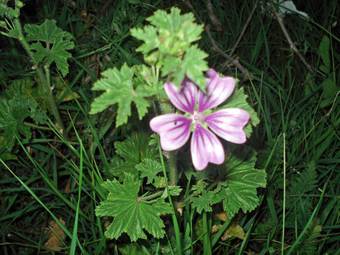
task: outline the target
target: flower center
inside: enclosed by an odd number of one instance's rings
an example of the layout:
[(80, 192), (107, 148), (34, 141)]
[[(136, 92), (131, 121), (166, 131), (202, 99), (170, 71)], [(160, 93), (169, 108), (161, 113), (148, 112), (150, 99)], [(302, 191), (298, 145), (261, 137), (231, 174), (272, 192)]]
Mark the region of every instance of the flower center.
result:
[(204, 117), (205, 117), (203, 113), (197, 112), (195, 111), (192, 116), (192, 120), (194, 124), (201, 124), (201, 126), (204, 122)]

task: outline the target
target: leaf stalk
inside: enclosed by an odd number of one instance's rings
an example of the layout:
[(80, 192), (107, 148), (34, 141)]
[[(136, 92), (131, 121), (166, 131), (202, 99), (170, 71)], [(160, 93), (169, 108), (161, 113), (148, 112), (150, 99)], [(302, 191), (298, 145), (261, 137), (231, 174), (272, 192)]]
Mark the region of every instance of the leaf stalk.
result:
[(50, 111), (53, 115), (56, 121), (58, 128), (62, 130), (63, 135), (66, 136), (66, 131), (62, 120), (56, 103), (53, 95), (51, 86), (49, 65), (44, 66), (45, 72), (45, 74), (42, 68), (38, 66), (38, 62), (37, 62), (31, 49), (24, 35), (22, 30), (22, 26), (18, 18), (16, 18), (14, 22), (19, 34), (18, 40), (30, 58), (34, 65), (37, 69), (36, 70), (41, 88), (43, 89), (47, 96), (48, 103), (49, 105)]

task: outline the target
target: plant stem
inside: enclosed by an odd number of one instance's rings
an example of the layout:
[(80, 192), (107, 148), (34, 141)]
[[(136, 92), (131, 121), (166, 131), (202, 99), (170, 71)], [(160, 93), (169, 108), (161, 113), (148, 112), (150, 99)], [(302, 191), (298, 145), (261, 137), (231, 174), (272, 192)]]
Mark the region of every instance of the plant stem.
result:
[(159, 191), (157, 192), (152, 194), (148, 196), (144, 196), (144, 195), (139, 198), (144, 201), (149, 201), (156, 198), (160, 197), (164, 192), (163, 191)]
[(169, 166), (169, 184), (170, 186), (174, 186), (176, 185), (178, 180), (178, 176), (176, 162), (177, 160), (175, 152), (169, 152), (168, 164)]
[(285, 244), (284, 246), (285, 238), (285, 227), (286, 205), (286, 142), (285, 133), (283, 133), (283, 198), (282, 217), (282, 227), (281, 246), (281, 254), (284, 254)]
[[(168, 157), (169, 175), (168, 184), (171, 186), (175, 186), (177, 183), (178, 179), (178, 175), (176, 162), (177, 162), (176, 152), (172, 151), (171, 151), (167, 153)], [(160, 103), (159, 105), (161, 114), (165, 114), (166, 112), (166, 110), (169, 105), (168, 101), (167, 103)]]
[[(159, 150), (163, 171), (163, 173), (166, 179), (167, 185), (166, 189), (169, 191), (168, 186), (175, 186), (177, 183), (178, 179), (177, 166), (176, 164), (177, 160), (175, 152), (169, 152), (168, 154), (169, 178), (167, 178), (167, 176), (164, 162), (162, 150), (160, 144), (158, 144)], [(172, 221), (174, 229), (176, 244), (176, 253), (179, 254), (183, 254), (182, 249), (182, 241), (180, 227), (177, 217), (176, 213), (177, 213), (176, 203), (175, 203), (170, 195), (169, 196), (169, 200), (172, 205), (173, 208)], [(163, 114), (167, 111), (164, 110), (169, 103), (161, 103), (160, 101), (159, 107), (160, 105), (160, 110), (161, 114)], [(159, 73), (159, 69), (155, 67), (155, 74), (158, 80)]]
[[(176, 244), (177, 250), (177, 254), (182, 254), (182, 246), (181, 235), (179, 226), (176, 214), (176, 209), (172, 200), (171, 196), (169, 196), (169, 200), (172, 205), (173, 209), (172, 219), (175, 235)], [(162, 150), (160, 144), (158, 144), (159, 154), (162, 166), (163, 173), (167, 183), (168, 183), (168, 179), (167, 177), (165, 165), (163, 157)], [(166, 186), (167, 192), (168, 190), (168, 186)]]
[(66, 131), (62, 120), (56, 104), (55, 99), (53, 95), (51, 86), (50, 77), (50, 72), (49, 65), (45, 65), (44, 70), (45, 68), (46, 84), (46, 90), (48, 97), (47, 97), (50, 107), (50, 109), (55, 118), (59, 129), (61, 129), (65, 137), (66, 135)]
[(211, 255), (212, 253), (211, 245), (210, 232), (210, 228), (208, 222), (207, 216), (207, 212), (204, 211), (203, 214), (203, 228), (205, 232), (204, 236), (203, 237), (203, 250), (204, 250), (203, 254), (206, 255)]
[(49, 127), (41, 126), (34, 124), (35, 123), (24, 122), (24, 126), (25, 125), (29, 127), (33, 127), (32, 128), (48, 131), (52, 131), (51, 130)]
[(20, 22), (19, 19), (15, 19), (15, 25), (18, 31), (19, 35), (18, 39), (20, 43), (23, 47), (30, 58), (34, 65), (37, 69), (36, 69), (40, 84), (40, 86), (46, 93), (51, 113), (53, 114), (56, 121), (59, 129), (61, 129), (64, 135), (65, 135), (65, 129), (60, 115), (53, 95), (52, 92), (50, 84), (50, 77), (49, 66), (45, 66), (45, 73), (46, 71), (45, 75), (43, 71), (39, 66), (38, 68), (38, 63), (35, 58), (33, 54), (27, 41), (26, 40), (22, 31), (22, 27)]

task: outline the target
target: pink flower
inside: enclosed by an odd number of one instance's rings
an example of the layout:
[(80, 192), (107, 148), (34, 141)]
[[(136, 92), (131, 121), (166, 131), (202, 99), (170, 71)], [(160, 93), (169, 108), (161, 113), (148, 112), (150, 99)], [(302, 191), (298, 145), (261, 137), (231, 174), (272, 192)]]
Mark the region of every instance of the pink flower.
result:
[(225, 159), (225, 155), (223, 147), (216, 135), (230, 142), (238, 144), (246, 143), (246, 135), (243, 129), (248, 122), (250, 117), (246, 111), (238, 108), (229, 108), (211, 112), (211, 109), (216, 107), (225, 101), (231, 95), (235, 88), (236, 80), (231, 77), (221, 77), (211, 68), (207, 73), (207, 89), (206, 93), (201, 92), (195, 84), (189, 80), (182, 81), (182, 88), (180, 91), (173, 83), (166, 83), (164, 86), (165, 91), (173, 105), (185, 114), (180, 114), (174, 113), (161, 115), (154, 118), (150, 121), (150, 126), (152, 130), (160, 135), (161, 147), (167, 151), (172, 151), (180, 148), (189, 140), (191, 132), (193, 132), (191, 140), (191, 154), (194, 167), (198, 170), (202, 170), (207, 167), (208, 163), (222, 164)]

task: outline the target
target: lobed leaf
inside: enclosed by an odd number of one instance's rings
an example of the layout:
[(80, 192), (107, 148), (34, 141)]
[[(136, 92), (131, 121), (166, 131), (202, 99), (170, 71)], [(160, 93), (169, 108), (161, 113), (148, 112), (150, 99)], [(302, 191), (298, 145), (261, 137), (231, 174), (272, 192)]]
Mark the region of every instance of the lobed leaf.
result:
[(110, 168), (110, 172), (113, 176), (122, 177), (124, 172), (132, 174), (137, 174), (136, 166), (142, 162), (147, 159), (152, 160), (156, 160), (159, 154), (156, 146), (149, 145), (149, 138), (146, 134), (142, 133), (135, 133), (125, 140), (121, 142), (115, 142), (116, 156), (112, 159), (112, 164)]
[(20, 8), (17, 8), (23, 6), (21, 1), (17, 1), (15, 2), (15, 6), (16, 8), (13, 8), (8, 5), (8, 1), (7, 0), (3, 0), (1, 1), (0, 2), (0, 18), (4, 17), (9, 19), (13, 19), (19, 17), (20, 12)]
[(35, 100), (32, 95), (32, 82), (29, 80), (20, 80), (13, 82), (5, 92), (3, 98), (0, 98), (0, 148), (8, 151), (12, 148), (15, 143), (16, 138), (21, 136), (25, 139), (31, 139), (31, 132), (29, 127), (24, 124), (24, 122), (28, 117), (39, 123), (43, 122), (45, 119), (45, 115), (40, 109), (38, 104)]
[(192, 13), (182, 14), (178, 8), (171, 8), (170, 13), (162, 10), (156, 11), (153, 16), (147, 19), (151, 25), (148, 25), (143, 28), (133, 28), (131, 31), (132, 36), (144, 42), (137, 50), (143, 53), (145, 61), (150, 64), (160, 67), (162, 76), (171, 79), (179, 87), (186, 75), (203, 90), (205, 89), (205, 78), (204, 73), (208, 68), (206, 60), (207, 54), (198, 48), (194, 43), (200, 39), (204, 27), (196, 24)]
[(106, 181), (103, 185), (104, 187), (109, 193), (106, 200), (101, 202), (99, 206), (96, 207), (96, 216), (109, 216), (113, 217), (113, 221), (108, 227), (105, 233), (107, 238), (118, 239), (124, 232), (130, 237), (131, 241), (135, 241), (139, 239), (147, 239), (146, 232), (157, 238), (162, 238), (165, 233), (164, 229), (165, 225), (160, 217), (161, 215), (170, 214), (172, 211), (171, 206), (162, 199), (158, 199), (155, 201), (149, 201), (143, 200), (143, 197), (139, 197), (138, 194), (140, 187), (140, 182), (131, 175), (126, 174), (123, 184), (117, 181), (118, 180)]
[(54, 62), (61, 73), (64, 76), (68, 74), (69, 70), (68, 59), (72, 56), (68, 51), (74, 48), (73, 38), (71, 34), (63, 30), (57, 26), (55, 20), (45, 20), (42, 24), (38, 25), (32, 24), (25, 25), (24, 29), (26, 33), (26, 37), (28, 41), (33, 42), (30, 46), (32, 51), (34, 55), (35, 61), (39, 63), (43, 62), (46, 64), (50, 65)]
[(212, 191), (206, 191), (204, 190), (201, 195), (197, 196), (199, 197), (194, 197), (191, 199), (193, 208), (195, 208), (200, 215), (203, 212), (201, 211), (210, 212), (212, 211), (212, 205), (216, 204), (216, 203), (220, 202), (220, 198), (219, 195)]
[(150, 159), (146, 158), (148, 159), (145, 159), (140, 163), (136, 165), (136, 169), (141, 173), (141, 177), (143, 178), (147, 178), (147, 184), (149, 184), (154, 183), (157, 179), (157, 175), (162, 172), (162, 166), (158, 161)]
[(208, 55), (203, 51), (201, 50), (196, 46), (191, 46), (186, 52), (181, 66), (188, 78), (195, 82), (199, 87), (201, 90), (205, 91), (206, 79), (204, 73), (208, 68), (207, 61), (206, 63), (205, 59)]
[(259, 199), (257, 195), (257, 188), (266, 186), (266, 172), (263, 170), (259, 170), (255, 168), (256, 159), (256, 155), (254, 153), (249, 160), (243, 160), (236, 157), (232, 155), (226, 163), (227, 173), (226, 181), (221, 184), (221, 191), (219, 191), (219, 196), (223, 197), (223, 205), (224, 209), (229, 217), (231, 218), (241, 209), (245, 213), (253, 210), (257, 207), (259, 203)]
[(203, 31), (203, 27), (200, 25), (196, 25), (194, 17), (192, 13), (184, 14), (181, 15), (180, 9), (174, 7), (170, 9), (170, 14), (162, 10), (157, 10), (152, 16), (147, 19), (150, 23), (160, 31), (160, 34), (171, 37), (171, 35), (175, 36), (182, 41), (184, 41), (189, 44), (199, 40)]
[(95, 90), (104, 90), (104, 93), (95, 99), (91, 105), (91, 109), (90, 114), (94, 114), (102, 111), (112, 105), (116, 104), (118, 105), (116, 121), (116, 127), (120, 126), (123, 124), (127, 123), (128, 118), (131, 114), (131, 104), (134, 103), (137, 109), (140, 120), (145, 116), (150, 105), (146, 98), (153, 95), (152, 91), (146, 89), (144, 84), (134, 84), (134, 74), (133, 69), (129, 68), (125, 63), (119, 71), (117, 68), (108, 69), (102, 73), (103, 78), (102, 78), (95, 83), (92, 89)]
[(144, 45), (143, 43), (138, 49), (137, 47), (137, 51), (141, 52), (146, 55), (147, 54), (153, 50), (159, 47), (160, 42), (159, 41), (156, 28), (152, 26), (145, 26), (143, 29), (139, 28), (135, 28), (131, 29), (131, 35), (140, 40), (144, 41)]

